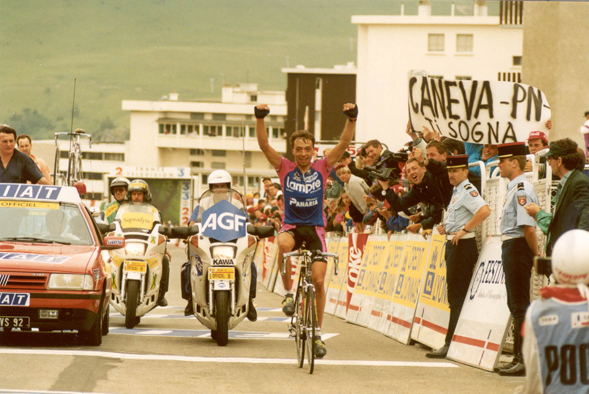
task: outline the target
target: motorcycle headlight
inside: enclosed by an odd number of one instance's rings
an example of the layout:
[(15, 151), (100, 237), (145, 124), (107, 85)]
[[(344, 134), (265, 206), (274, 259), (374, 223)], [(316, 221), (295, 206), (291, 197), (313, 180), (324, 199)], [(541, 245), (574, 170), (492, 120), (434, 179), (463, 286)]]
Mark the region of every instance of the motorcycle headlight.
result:
[(211, 254), (213, 259), (231, 259), (235, 258), (235, 252), (236, 252), (235, 248), (231, 246), (227, 246), (223, 245), (224, 246), (217, 246), (211, 247)]
[(124, 248), (127, 255), (142, 256), (144, 255), (146, 249), (146, 245), (141, 243), (126, 243)]
[(94, 290), (94, 280), (91, 275), (71, 274), (51, 274), (48, 282), (47, 289), (50, 290)]

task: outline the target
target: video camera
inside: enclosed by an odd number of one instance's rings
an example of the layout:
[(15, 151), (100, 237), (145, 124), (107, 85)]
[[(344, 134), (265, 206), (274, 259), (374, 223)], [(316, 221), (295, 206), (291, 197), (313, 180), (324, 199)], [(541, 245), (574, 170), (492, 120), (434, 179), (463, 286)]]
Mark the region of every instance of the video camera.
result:
[(391, 180), (398, 184), (401, 175), (401, 171), (397, 163), (401, 162), (405, 163), (408, 159), (410, 148), (406, 148), (398, 152), (390, 152), (386, 155), (378, 162), (373, 166), (365, 166), (365, 169), (369, 171), (374, 178), (382, 180)]
[(539, 275), (543, 275), (550, 276), (552, 273), (551, 257), (535, 257), (534, 260), (534, 266), (536, 270), (536, 271)]

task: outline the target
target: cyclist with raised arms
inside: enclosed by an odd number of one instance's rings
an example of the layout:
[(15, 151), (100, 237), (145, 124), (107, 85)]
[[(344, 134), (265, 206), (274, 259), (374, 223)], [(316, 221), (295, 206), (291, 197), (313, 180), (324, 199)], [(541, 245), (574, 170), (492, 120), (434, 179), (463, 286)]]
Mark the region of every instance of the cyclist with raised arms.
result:
[[(315, 140), (313, 134), (305, 130), (297, 131), (290, 136), (290, 143), (295, 162), (282, 157), (269, 143), (264, 118), (271, 112), (267, 104), (261, 104), (255, 107), (256, 125), (256, 132), (259, 145), (270, 164), (274, 166), (282, 184), (284, 199), (283, 223), (277, 238), (279, 271), (282, 272), (282, 255), (300, 247), (304, 240), (307, 249), (312, 251), (319, 250), (326, 252), (324, 230), (326, 222), (323, 206), (325, 186), (330, 172), (349, 145), (354, 134), (358, 110), (357, 105), (348, 103), (343, 106), (344, 114), (348, 116), (340, 141), (326, 157), (313, 162)], [(312, 278), (316, 291), (318, 331), (315, 340), (315, 356), (320, 359), (326, 355), (325, 343), (321, 340), (321, 330), (325, 301), (324, 281), (327, 268), (326, 260), (319, 258), (320, 264), (312, 264)], [(289, 258), (286, 268), (286, 275), (282, 276), (283, 285), (287, 293), (282, 304), (284, 313), (288, 316), (293, 316), (295, 309), (291, 276), (291, 263)]]

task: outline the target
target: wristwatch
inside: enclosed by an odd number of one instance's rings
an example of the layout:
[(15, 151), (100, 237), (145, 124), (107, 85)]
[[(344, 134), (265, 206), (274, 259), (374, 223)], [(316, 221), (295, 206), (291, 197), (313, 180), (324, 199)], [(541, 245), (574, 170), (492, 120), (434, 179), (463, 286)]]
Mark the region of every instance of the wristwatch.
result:
[(465, 228), (465, 226), (462, 227), (464, 228), (460, 229), (466, 232), (467, 233), (469, 233), (473, 230), (470, 231)]

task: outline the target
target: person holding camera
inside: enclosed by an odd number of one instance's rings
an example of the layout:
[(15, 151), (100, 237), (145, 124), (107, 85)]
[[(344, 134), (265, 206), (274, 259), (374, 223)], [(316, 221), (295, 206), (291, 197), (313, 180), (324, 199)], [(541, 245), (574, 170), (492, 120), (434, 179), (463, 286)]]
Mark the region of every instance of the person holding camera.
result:
[(397, 212), (404, 211), (422, 202), (430, 205), (431, 210), (431, 214), (415, 226), (411, 228), (412, 232), (416, 232), (420, 229), (427, 230), (431, 230), (434, 226), (442, 221), (443, 210), (450, 202), (453, 186), (450, 184), (447, 171), (444, 164), (434, 160), (424, 159), (423, 152), (419, 149), (415, 148), (413, 151), (413, 157), (408, 160), (405, 165), (406, 178), (413, 186), (409, 192), (402, 197), (398, 196), (394, 189), (388, 188), (391, 182), (389, 169), (379, 169), (372, 172), (383, 189), (380, 196), (376, 194), (379, 199), (386, 199), (391, 207)]
[(543, 233), (547, 235), (546, 248), (546, 256), (551, 256), (554, 244), (561, 235), (569, 230), (579, 228), (589, 231), (589, 218), (582, 213), (589, 211), (589, 178), (577, 169), (582, 162), (582, 157), (577, 154), (577, 143), (568, 138), (551, 142), (549, 150), (545, 155), (554, 175), (560, 179), (553, 202), (555, 205), (553, 214), (544, 211), (536, 204), (529, 204), (525, 206), (527, 213), (536, 220)]
[(437, 227), (439, 233), (446, 236), (447, 241), (445, 248), (446, 276), (448, 299), (450, 310), (450, 318), (444, 346), (437, 350), (425, 354), (429, 358), (445, 358), (451, 342), (470, 283), (474, 267), (478, 259), (479, 254), (474, 232), (474, 229), (478, 226), (490, 215), (491, 211), (489, 207), (472, 184), (468, 180), (468, 155), (449, 156), (446, 161), (449, 181), (454, 186), (451, 200), (448, 206), (444, 224)]
[(514, 320), (514, 357), (512, 363), (505, 368), (499, 370), (500, 376), (525, 376), (525, 369), (521, 348), (522, 344), (521, 329), (525, 316), (526, 310), (530, 304), (530, 285), (531, 271), (534, 257), (539, 255), (538, 244), (535, 227), (535, 222), (526, 212), (524, 206), (530, 203), (538, 203), (538, 198), (533, 185), (527, 180), (524, 170), (526, 164), (525, 147), (525, 142), (506, 143), (498, 146), (499, 167), (501, 177), (509, 179), (506, 197), (501, 217), (500, 228), (502, 243), (502, 259), (507, 295), (507, 303)]
[[(515, 392), (532, 394), (543, 393), (589, 393), (589, 382), (587, 362), (589, 350), (589, 267), (587, 260), (589, 249), (589, 232), (576, 228), (563, 234), (554, 245), (551, 266), (543, 273), (548, 274), (551, 270), (556, 280), (556, 284), (541, 288), (540, 292), (541, 298), (532, 302), (526, 313), (524, 326), (523, 355), (528, 370), (525, 385)], [(535, 263), (539, 273), (543, 271), (538, 259)], [(550, 262), (547, 258), (542, 260)]]

